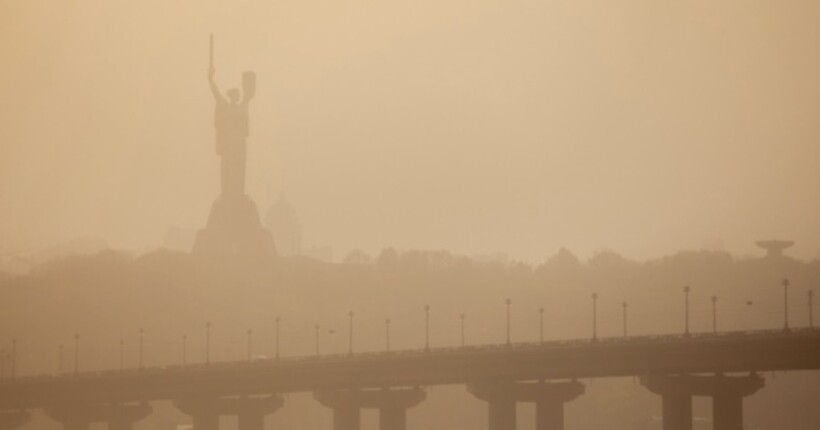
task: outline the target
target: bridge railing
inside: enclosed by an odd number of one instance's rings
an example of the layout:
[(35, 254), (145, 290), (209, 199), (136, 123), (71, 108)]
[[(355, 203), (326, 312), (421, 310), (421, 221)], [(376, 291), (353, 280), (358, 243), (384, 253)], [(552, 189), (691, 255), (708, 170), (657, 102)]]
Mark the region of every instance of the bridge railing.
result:
[(629, 336), (555, 340), (540, 342), (523, 342), (439, 347), (427, 349), (420, 348), (388, 351), (370, 351), (351, 354), (330, 354), (246, 360), (152, 366), (139, 368), (117, 369), (73, 373), (35, 375), (1, 379), (0, 384), (35, 380), (107, 378), (126, 377), (137, 375), (198, 372), (225, 369), (282, 366), (297, 364), (314, 364), (321, 365), (366, 360), (379, 360), (392, 358), (403, 359), (419, 357), (458, 355), (478, 353), (503, 352), (529, 350), (560, 350), (597, 345), (603, 347), (628, 345), (661, 344), (688, 342), (707, 342), (746, 341), (752, 339), (783, 339), (796, 337), (815, 336), (820, 338), (820, 330), (809, 328), (797, 328), (786, 331), (782, 329), (778, 330), (734, 331), (729, 332), (655, 335)]

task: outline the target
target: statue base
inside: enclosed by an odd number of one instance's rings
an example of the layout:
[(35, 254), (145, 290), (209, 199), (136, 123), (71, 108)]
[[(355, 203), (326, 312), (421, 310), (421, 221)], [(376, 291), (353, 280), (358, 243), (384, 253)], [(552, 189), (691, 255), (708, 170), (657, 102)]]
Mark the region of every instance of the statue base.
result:
[(237, 256), (245, 258), (261, 258), (272, 257), (277, 254), (271, 233), (262, 226), (257, 208), (254, 202), (245, 195), (237, 196), (226, 196), (222, 195), (212, 205), (206, 228), (198, 231), (192, 251), (193, 255), (231, 256)]

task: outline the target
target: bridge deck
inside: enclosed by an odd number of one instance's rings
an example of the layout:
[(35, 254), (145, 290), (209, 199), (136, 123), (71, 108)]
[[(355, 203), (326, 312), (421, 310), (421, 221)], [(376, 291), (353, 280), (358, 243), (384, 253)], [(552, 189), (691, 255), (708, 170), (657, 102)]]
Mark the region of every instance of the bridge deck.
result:
[(371, 388), (457, 384), (491, 380), (543, 380), (642, 375), (820, 369), (820, 330), (780, 331), (731, 332), (714, 335), (631, 337), (515, 344), (511, 345), (493, 345), (342, 355), (321, 356), (179, 366), (158, 367), (117, 371), (87, 372), (74, 375), (46, 375), (0, 380), (0, 410), (44, 407), (56, 399), (72, 398), (92, 402), (124, 402), (174, 399), (192, 395), (216, 395), (223, 396), (310, 391), (337, 388)]

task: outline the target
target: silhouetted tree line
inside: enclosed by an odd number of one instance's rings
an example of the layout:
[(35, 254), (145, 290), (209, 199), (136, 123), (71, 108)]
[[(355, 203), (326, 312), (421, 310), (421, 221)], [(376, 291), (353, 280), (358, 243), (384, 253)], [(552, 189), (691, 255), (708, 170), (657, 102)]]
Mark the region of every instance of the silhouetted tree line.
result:
[[(710, 297), (718, 296), (720, 330), (775, 329), (782, 327), (782, 279), (791, 279), (792, 327), (806, 326), (806, 293), (810, 289), (820, 289), (820, 261), (804, 261), (788, 258), (738, 258), (721, 251), (684, 251), (643, 262), (626, 258), (611, 250), (601, 250), (584, 262), (566, 248), (535, 265), (515, 261), (479, 259), (440, 250), (400, 250), (386, 248), (373, 257), (359, 250), (350, 251), (341, 264), (330, 264), (304, 257), (280, 257), (258, 265), (234, 259), (205, 259), (174, 251), (159, 250), (140, 255), (114, 251), (56, 259), (40, 266), (28, 276), (0, 276), (0, 344), (18, 338), (21, 374), (55, 372), (57, 344), (70, 350), (74, 333), (81, 333), (84, 370), (117, 368), (119, 340), (125, 340), (126, 366), (133, 366), (137, 332), (144, 328), (147, 365), (174, 364), (180, 361), (180, 339), (187, 334), (192, 362), (203, 354), (204, 321), (213, 322), (213, 356), (215, 360), (238, 360), (246, 356), (245, 332), (253, 328), (255, 355), (271, 354), (274, 319), (281, 316), (283, 355), (313, 355), (315, 324), (322, 326), (322, 353), (343, 353), (346, 349), (347, 311), (355, 311), (356, 351), (378, 351), (384, 347), (384, 320), (390, 318), (394, 350), (419, 348), (423, 343), (424, 305), (430, 305), (432, 347), (459, 345), (459, 314), (466, 314), (468, 343), (473, 345), (503, 342), (505, 299), (512, 299), (513, 342), (536, 341), (538, 334), (538, 310), (544, 308), (546, 340), (588, 337), (591, 329), (591, 293), (598, 293), (599, 336), (621, 337), (621, 303), (629, 302), (630, 335), (680, 333), (683, 326), (683, 285), (691, 285), (692, 331), (707, 332), (712, 329)], [(784, 409), (791, 407), (783, 390), (801, 398), (820, 397), (818, 377), (777, 378), (777, 384), (788, 384), (777, 397), (766, 389), (749, 401)], [(634, 391), (648, 403), (653, 398), (629, 382), (597, 383), (577, 404), (631, 404)], [(579, 427), (594, 427), (595, 423), (607, 422), (610, 428), (641, 428), (634, 420), (645, 422), (652, 408), (629, 411), (625, 408), (595, 408), (599, 415), (576, 418)], [(751, 404), (750, 411), (776, 427), (775, 416)], [(452, 427), (467, 426), (443, 408), (440, 419)], [(463, 418), (483, 423), (484, 410), (477, 407)], [(790, 429), (813, 428), (798, 423)], [(820, 410), (809, 418), (820, 420)]]

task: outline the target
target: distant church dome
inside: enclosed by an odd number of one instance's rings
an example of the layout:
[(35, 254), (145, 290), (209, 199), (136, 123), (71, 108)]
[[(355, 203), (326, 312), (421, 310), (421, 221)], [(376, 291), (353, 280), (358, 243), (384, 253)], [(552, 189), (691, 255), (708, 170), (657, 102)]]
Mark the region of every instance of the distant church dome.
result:
[(297, 255), (301, 254), (302, 248), (302, 227), (298, 217), (294, 208), (281, 193), (278, 199), (268, 210), (265, 219), (265, 223), (268, 229), (272, 232), (273, 236), (276, 240), (278, 254), (284, 256)]

